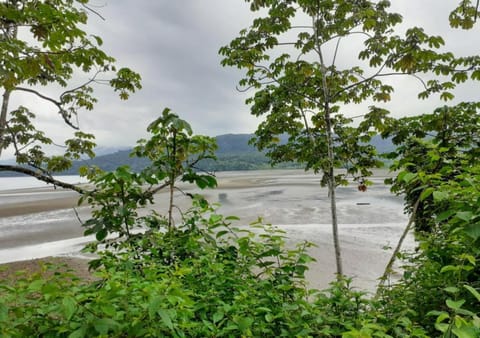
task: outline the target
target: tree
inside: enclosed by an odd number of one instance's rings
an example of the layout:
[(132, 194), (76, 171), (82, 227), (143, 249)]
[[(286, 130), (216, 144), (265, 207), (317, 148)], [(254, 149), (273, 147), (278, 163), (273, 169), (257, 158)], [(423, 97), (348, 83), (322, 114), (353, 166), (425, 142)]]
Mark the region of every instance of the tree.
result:
[[(91, 191), (85, 193), (80, 199), (79, 203), (87, 200), (92, 210), (92, 217), (82, 224), (86, 228), (85, 235), (95, 234), (97, 240), (108, 245), (125, 250), (133, 251), (137, 259), (141, 245), (137, 242), (145, 241), (149, 246), (149, 233), (165, 228), (169, 233), (175, 229), (173, 214), (174, 208), (178, 208), (174, 202), (174, 191), (183, 191), (176, 186), (179, 179), (184, 182), (195, 183), (200, 189), (216, 187), (217, 181), (210, 173), (199, 172), (196, 167), (197, 163), (205, 159), (215, 159), (216, 140), (208, 136), (194, 135), (190, 125), (166, 108), (159, 117), (148, 126), (147, 131), (151, 134), (149, 139), (139, 139), (131, 155), (150, 159), (150, 164), (137, 173), (132, 171), (128, 166), (121, 166), (112, 171), (105, 172), (100, 169), (83, 167), (80, 172), (87, 177), (94, 187)], [(168, 201), (168, 210), (166, 218), (154, 212), (150, 215), (140, 217), (138, 210), (154, 204), (153, 198), (156, 193), (165, 188), (169, 188)], [(135, 233), (134, 231), (142, 227), (150, 230), (145, 233)], [(115, 236), (117, 240), (107, 239), (108, 235)], [(92, 243), (92, 248), (96, 250), (98, 243)]]
[[(0, 171), (14, 171), (34, 176), (41, 180), (76, 190), (80, 188), (52, 179), (51, 173), (68, 169), (73, 159), (78, 159), (83, 155), (93, 156), (94, 136), (79, 130), (77, 117), (81, 110), (92, 110), (97, 99), (93, 96), (93, 85), (97, 83), (108, 84), (123, 99), (128, 99), (130, 93), (141, 88), (139, 75), (127, 68), (116, 69), (115, 59), (101, 50), (102, 40), (99, 36), (90, 36), (83, 28), (91, 14), (100, 15), (88, 7), (88, 0), (53, 0), (43, 1), (21, 0), (8, 0), (0, 2), (0, 85), (3, 91), (0, 119), (0, 156), (3, 149), (13, 148), (17, 165), (0, 165)], [(65, 153), (61, 156), (48, 156), (43, 147), (55, 143), (46, 133), (35, 126), (35, 108), (23, 106), (10, 108), (11, 97), (17, 93), (27, 93), (43, 100), (57, 110), (61, 119), (75, 131), (73, 137), (65, 142)], [(62, 92), (57, 96), (52, 96), (42, 92), (52, 88), (60, 88)], [(75, 85), (76, 80), (88, 78), (82, 83)], [(101, 75), (110, 75), (110, 80), (103, 79)]]
[[(441, 53), (437, 51), (444, 43), (442, 37), (427, 35), (422, 28), (415, 27), (408, 29), (403, 37), (395, 34), (394, 29), (403, 19), (399, 14), (389, 12), (390, 1), (359, 1), (333, 0), (320, 1), (248, 0), (252, 11), (264, 10), (265, 16), (256, 18), (250, 28), (241, 31), (240, 36), (219, 51), (225, 57), (221, 64), (246, 69), (246, 74), (239, 84), (246, 90), (252, 88), (256, 90), (255, 95), (247, 100), (253, 115), (266, 117), (257, 129), (254, 143), (261, 149), (267, 149), (273, 163), (295, 160), (305, 164), (305, 170), (312, 169), (323, 174), (322, 183), (327, 185), (330, 198), (333, 234), (338, 277), (343, 274), (339, 241), (335, 191), (338, 185), (346, 183), (345, 174), (336, 172), (336, 168), (343, 167), (360, 182), (371, 173), (369, 168), (379, 165), (375, 150), (368, 142), (377, 129), (383, 125), (389, 111), (374, 104), (390, 101), (394, 88), (381, 80), (396, 75), (412, 76), (419, 79), (422, 87), (420, 97), (425, 98), (437, 92), (447, 101), (453, 95), (448, 91), (455, 86), (452, 82), (433, 79), (426, 82), (419, 77), (424, 74), (450, 73), (449, 62), (455, 61), (452, 53)], [(350, 108), (348, 104), (359, 104), (364, 102), (370, 104), (366, 114), (359, 108)], [(288, 142), (281, 144), (278, 137), (283, 134), (289, 134)], [(353, 115), (362, 118), (357, 127), (353, 123)], [(338, 61), (351, 57), (349, 62)]]

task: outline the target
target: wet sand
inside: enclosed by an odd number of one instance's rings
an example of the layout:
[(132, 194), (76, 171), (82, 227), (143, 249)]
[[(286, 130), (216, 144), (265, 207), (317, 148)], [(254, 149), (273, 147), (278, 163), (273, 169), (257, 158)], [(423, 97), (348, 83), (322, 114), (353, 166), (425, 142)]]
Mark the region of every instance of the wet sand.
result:
[[(217, 189), (202, 192), (209, 201), (222, 203), (219, 212), (224, 215), (238, 215), (244, 225), (254, 221), (259, 217), (287, 232), (288, 246), (292, 247), (306, 239), (317, 245), (308, 251), (317, 261), (311, 265), (307, 276), (311, 286), (317, 288), (325, 288), (335, 277), (334, 255), (332, 241), (328, 198), (326, 190), (318, 185), (319, 177), (299, 171), (273, 170), (235, 173), (221, 173), (218, 178), (219, 184)], [(72, 208), (77, 204), (78, 194), (68, 191), (43, 189), (30, 189), (16, 191), (0, 192), (0, 201), (9, 201), (0, 205), (0, 262), (24, 260), (12, 264), (13, 268), (28, 265), (29, 252), (36, 258), (58, 255), (73, 255), (81, 249), (83, 229)], [(394, 247), (406, 223), (401, 199), (389, 195), (388, 190), (382, 183), (383, 178), (380, 174), (375, 185), (366, 193), (359, 193), (355, 187), (338, 188), (339, 227), (345, 274), (354, 277), (354, 285), (365, 290), (373, 290), (391, 254), (391, 249), (385, 251), (384, 246)], [(155, 198), (157, 211), (164, 212), (166, 207), (165, 193), (160, 193)], [(179, 193), (177, 199), (178, 206), (184, 210), (191, 201)], [(88, 218), (88, 206), (77, 209), (84, 221)], [(197, 192), (186, 184), (182, 189), (186, 192)], [(86, 264), (81, 259), (78, 264)]]
[(23, 215), (55, 210), (66, 209), (70, 209), (76, 207), (79, 197), (73, 194), (70, 196), (60, 198), (56, 198), (41, 200), (29, 201), (0, 205), (0, 217), (7, 217)]

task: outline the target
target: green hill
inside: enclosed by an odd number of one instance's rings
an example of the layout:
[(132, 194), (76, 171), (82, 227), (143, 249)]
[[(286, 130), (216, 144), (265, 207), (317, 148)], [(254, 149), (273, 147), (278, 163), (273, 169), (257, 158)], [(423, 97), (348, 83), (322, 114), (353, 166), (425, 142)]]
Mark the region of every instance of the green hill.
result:
[[(218, 148), (216, 153), (217, 161), (209, 160), (205, 160), (201, 162), (197, 166), (199, 170), (216, 171), (253, 170), (271, 168), (267, 158), (264, 154), (248, 143), (254, 134), (225, 134), (216, 137)], [(77, 175), (80, 167), (86, 165), (95, 165), (106, 171), (111, 171), (121, 165), (129, 165), (134, 171), (138, 171), (148, 165), (149, 161), (144, 158), (130, 157), (131, 148), (128, 150), (120, 150), (109, 154), (98, 156), (93, 159), (78, 161), (74, 162), (73, 166), (70, 170), (58, 174), (65, 175)], [(377, 147), (379, 152), (387, 152), (393, 150), (393, 146), (390, 140), (385, 140), (378, 136), (372, 138), (372, 144)], [(298, 168), (299, 166), (292, 163), (287, 163), (275, 166), (278, 168)], [(20, 174), (10, 172), (0, 172), (0, 176), (16, 176)]]

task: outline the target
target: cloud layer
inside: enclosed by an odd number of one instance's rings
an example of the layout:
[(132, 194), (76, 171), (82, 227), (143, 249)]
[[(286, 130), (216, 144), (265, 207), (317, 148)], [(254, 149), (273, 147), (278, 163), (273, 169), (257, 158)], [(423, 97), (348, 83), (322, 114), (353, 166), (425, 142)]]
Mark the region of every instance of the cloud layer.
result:
[[(191, 123), (196, 133), (212, 136), (227, 133), (249, 133), (254, 131), (259, 121), (249, 114), (249, 107), (244, 104), (244, 100), (253, 93), (241, 93), (234, 89), (242, 73), (234, 69), (221, 67), (217, 50), (235, 37), (242, 28), (247, 28), (253, 17), (243, 0), (188, 0), (176, 1), (156, 0), (93, 0), (92, 5), (107, 20), (103, 20), (92, 14), (87, 30), (101, 36), (104, 41), (104, 49), (118, 60), (119, 66), (127, 66), (142, 74), (143, 89), (126, 101), (121, 101), (106, 88), (99, 87), (97, 93), (100, 101), (93, 112), (81, 112), (80, 123), (83, 130), (96, 134), (98, 144), (104, 147), (123, 147), (133, 145), (137, 139), (144, 136), (146, 126), (167, 106)], [(451, 48), (461, 54), (479, 54), (480, 38), (477, 27), (469, 32), (455, 32), (448, 27), (448, 13), (456, 4), (447, 1), (426, 0), (422, 1), (393, 2), (393, 10), (400, 12), (406, 20), (399, 32), (409, 26), (416, 25), (425, 27), (426, 32), (444, 36), (447, 42), (447, 48)], [(397, 78), (392, 81), (398, 89), (390, 106), (397, 116), (426, 112), (441, 103), (437, 100), (419, 102), (413, 99), (420, 87), (413, 79)], [(44, 107), (45, 114), (39, 118), (39, 123), (56, 137), (61, 137), (69, 132), (67, 127), (61, 126), (61, 119), (48, 107)], [(471, 99), (479, 90), (478, 85), (463, 86), (460, 99)], [(344, 62), (356, 62), (356, 52), (349, 50), (349, 43), (342, 43), (340, 52), (347, 56)], [(364, 107), (349, 107), (354, 116)]]

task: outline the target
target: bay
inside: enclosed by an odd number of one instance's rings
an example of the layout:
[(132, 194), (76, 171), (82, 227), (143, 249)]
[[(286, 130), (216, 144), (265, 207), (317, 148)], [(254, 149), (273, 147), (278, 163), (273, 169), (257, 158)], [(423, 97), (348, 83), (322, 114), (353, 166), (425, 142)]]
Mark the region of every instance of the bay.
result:
[[(54, 189), (53, 186), (48, 184), (33, 177), (27, 176), (23, 177), (0, 177), (0, 191), (21, 189), (44, 188), (50, 188)], [(58, 180), (73, 184), (81, 183), (85, 183), (86, 179), (77, 175), (62, 175), (58, 176), (53, 176)]]

